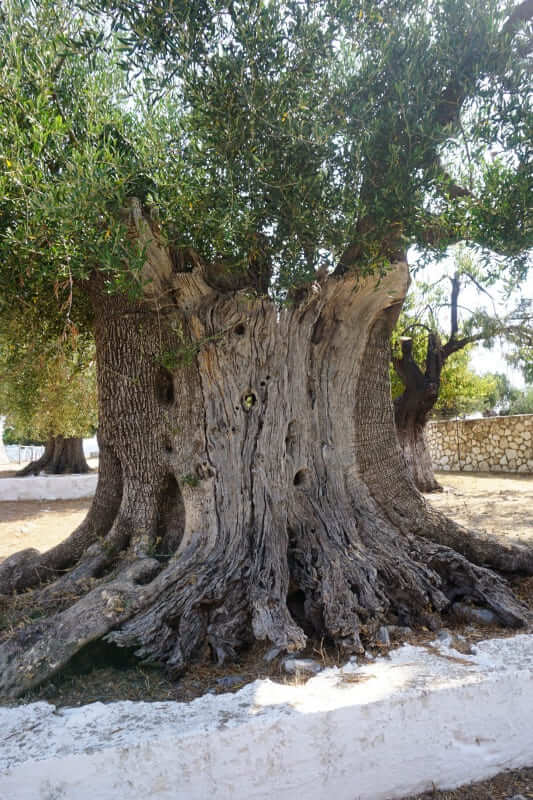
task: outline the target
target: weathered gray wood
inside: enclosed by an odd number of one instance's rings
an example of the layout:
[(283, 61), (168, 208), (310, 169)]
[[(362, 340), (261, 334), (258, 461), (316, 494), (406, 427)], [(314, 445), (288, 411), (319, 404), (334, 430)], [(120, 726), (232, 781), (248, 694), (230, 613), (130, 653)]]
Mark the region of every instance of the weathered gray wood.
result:
[[(209, 272), (197, 258), (190, 271), (177, 272), (157, 241), (148, 247), (147, 275), (153, 277), (143, 304), (107, 294), (98, 278), (93, 280), (103, 469), (86, 527), (48, 554), (11, 557), (0, 568), (0, 589), (5, 593), (30, 586), (74, 563), (74, 568), (34, 594), (50, 615), (20, 631), (0, 647), (0, 691), (15, 696), (55, 672), (86, 643), (103, 636), (177, 672), (209, 652), (221, 662), (255, 639), (265, 641), (275, 653), (303, 649), (309, 635), (328, 638), (346, 652), (360, 652), (384, 622), (434, 626), (457, 599), (490, 608), (504, 625), (523, 625), (526, 615), (505, 581), (487, 568), (533, 572), (532, 550), (470, 534), (428, 507), (415, 487), (396, 438), (388, 378), (388, 339), (407, 286), (407, 264), (399, 262), (379, 283), (350, 274), (322, 278), (301, 291), (294, 303), (280, 310), (267, 298), (245, 290), (220, 292), (208, 283)], [(141, 237), (149, 234), (142, 218), (137, 218)]]

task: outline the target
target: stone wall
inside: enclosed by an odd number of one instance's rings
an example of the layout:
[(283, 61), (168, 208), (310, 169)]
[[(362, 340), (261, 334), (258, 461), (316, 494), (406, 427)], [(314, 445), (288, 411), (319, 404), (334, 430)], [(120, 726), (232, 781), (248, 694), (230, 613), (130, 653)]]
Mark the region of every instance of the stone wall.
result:
[(533, 414), (470, 420), (452, 420), (432, 423), (428, 425), (426, 435), (434, 466), (436, 470), (451, 471), (533, 473)]

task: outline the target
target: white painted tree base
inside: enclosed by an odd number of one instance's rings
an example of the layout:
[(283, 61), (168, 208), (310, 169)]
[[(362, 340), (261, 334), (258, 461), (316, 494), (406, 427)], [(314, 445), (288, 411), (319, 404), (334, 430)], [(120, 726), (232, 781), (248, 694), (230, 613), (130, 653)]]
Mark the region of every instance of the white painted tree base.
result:
[(0, 501), (35, 500), (65, 500), (92, 497), (95, 492), (98, 476), (96, 472), (87, 474), (59, 475), (46, 475), (11, 478), (0, 478)]
[(489, 777), (505, 769), (533, 765), (533, 636), (524, 635), (485, 641), (477, 646), (475, 655), (465, 656), (436, 642), (439, 652), (407, 645), (361, 668), (354, 664), (324, 671), (301, 686), (278, 685), (269, 681), (256, 681), (235, 694), (205, 696), (187, 704), (169, 702), (96, 704), (58, 711), (47, 703), (0, 709), (0, 796), (1, 800), (273, 800), (326, 800), (385, 800), (435, 787), (448, 788)]

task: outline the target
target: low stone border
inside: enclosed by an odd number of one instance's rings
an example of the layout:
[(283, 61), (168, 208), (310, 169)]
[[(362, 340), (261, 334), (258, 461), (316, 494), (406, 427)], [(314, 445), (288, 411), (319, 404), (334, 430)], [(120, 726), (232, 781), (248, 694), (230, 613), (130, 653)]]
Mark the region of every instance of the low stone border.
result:
[(384, 657), (361, 667), (351, 663), (342, 669), (327, 669), (303, 685), (281, 685), (268, 681), (256, 681), (235, 694), (207, 695), (188, 704), (168, 702), (121, 702), (58, 710), (44, 702), (0, 710), (0, 797), (15, 800), (210, 800), (290, 800), (301, 797), (311, 800), (386, 800), (432, 788), (452, 788), (465, 783), (485, 779), (505, 769), (533, 765), (533, 636), (524, 635), (478, 643), (474, 655), (464, 655), (438, 642), (429, 648), (406, 645)]
[(59, 476), (45, 476), (14, 478), (0, 478), (0, 501), (33, 500), (65, 500), (91, 497), (95, 492), (98, 477), (97, 473)]

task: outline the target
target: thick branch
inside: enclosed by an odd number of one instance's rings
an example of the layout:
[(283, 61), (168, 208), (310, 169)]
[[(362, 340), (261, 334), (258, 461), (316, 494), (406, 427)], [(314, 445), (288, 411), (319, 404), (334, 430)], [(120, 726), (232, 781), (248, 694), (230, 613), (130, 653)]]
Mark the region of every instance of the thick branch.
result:
[(402, 354), (401, 358), (393, 358), (393, 364), (397, 373), (406, 387), (410, 387), (415, 389), (419, 388), (423, 385), (424, 377), (421, 371), (413, 357), (413, 340), (408, 337), (402, 337), (400, 341)]
[(428, 337), (428, 341), (426, 357), (426, 368), (424, 377), (427, 386), (434, 386), (435, 400), (438, 395), (438, 389), (440, 382), (440, 377), (444, 360), (442, 352), (442, 347), (440, 338), (436, 332), (431, 332)]

